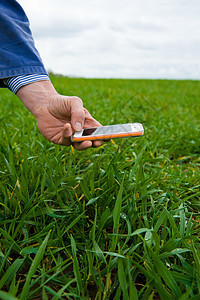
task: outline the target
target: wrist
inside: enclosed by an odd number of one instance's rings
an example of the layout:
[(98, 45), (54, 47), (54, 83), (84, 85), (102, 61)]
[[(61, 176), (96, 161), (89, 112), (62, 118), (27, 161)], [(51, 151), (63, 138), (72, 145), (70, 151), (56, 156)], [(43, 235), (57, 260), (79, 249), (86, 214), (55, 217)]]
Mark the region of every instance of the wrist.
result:
[(36, 118), (43, 113), (44, 109), (46, 109), (49, 102), (52, 96), (58, 95), (58, 94), (55, 89), (51, 82), (49, 80), (45, 80), (43, 81), (39, 81), (31, 83), (21, 87), (19, 89), (16, 94), (24, 104), (27, 108)]

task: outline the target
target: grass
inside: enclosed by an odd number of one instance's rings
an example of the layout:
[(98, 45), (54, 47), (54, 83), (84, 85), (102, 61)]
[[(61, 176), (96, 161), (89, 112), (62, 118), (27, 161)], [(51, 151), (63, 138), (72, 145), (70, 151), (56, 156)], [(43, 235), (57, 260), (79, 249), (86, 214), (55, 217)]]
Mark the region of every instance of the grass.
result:
[(199, 174), (200, 168), (200, 137), (199, 110), (200, 86), (199, 81), (133, 80), (112, 80), (59, 78), (51, 77), (58, 92), (68, 95), (77, 95), (83, 99), (84, 104), (95, 118), (105, 125), (118, 123), (141, 122), (145, 130), (145, 136), (138, 138), (113, 140), (97, 149), (92, 149), (82, 152), (49, 143), (38, 132), (35, 120), (18, 99), (7, 90), (1, 91), (0, 171), (0, 299), (131, 299), (181, 299), (199, 299), (200, 289), (200, 218), (199, 214), (200, 204)]

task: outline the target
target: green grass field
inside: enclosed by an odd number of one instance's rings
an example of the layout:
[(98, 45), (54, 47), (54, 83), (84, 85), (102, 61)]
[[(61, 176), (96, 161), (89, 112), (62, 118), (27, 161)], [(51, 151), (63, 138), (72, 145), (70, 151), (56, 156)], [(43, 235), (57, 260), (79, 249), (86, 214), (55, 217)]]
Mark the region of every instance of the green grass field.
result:
[(0, 299), (6, 300), (21, 299), (126, 299), (134, 300), (161, 299), (174, 300), (200, 299), (200, 121), (200, 81), (79, 79), (51, 77), (58, 92), (67, 95), (76, 95), (82, 98), (85, 106), (95, 118), (105, 125), (118, 123), (141, 122), (145, 130), (144, 137), (114, 140), (104, 144), (98, 149), (93, 148), (82, 152), (52, 144), (43, 138), (38, 131), (35, 119), (22, 104), (18, 98), (5, 89), (0, 91), (0, 117), (1, 123), (0, 142)]

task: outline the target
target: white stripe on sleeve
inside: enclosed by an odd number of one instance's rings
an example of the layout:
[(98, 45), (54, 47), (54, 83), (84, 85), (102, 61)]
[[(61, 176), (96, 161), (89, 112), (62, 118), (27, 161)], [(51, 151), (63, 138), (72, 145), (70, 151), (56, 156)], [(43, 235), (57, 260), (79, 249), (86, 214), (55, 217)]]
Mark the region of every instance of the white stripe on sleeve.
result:
[(50, 80), (48, 76), (49, 75), (41, 74), (31, 74), (29, 75), (21, 75), (14, 77), (12, 77), (4, 79), (4, 82), (11, 91), (16, 94), (19, 88), (25, 85), (29, 84), (33, 82), (45, 80)]

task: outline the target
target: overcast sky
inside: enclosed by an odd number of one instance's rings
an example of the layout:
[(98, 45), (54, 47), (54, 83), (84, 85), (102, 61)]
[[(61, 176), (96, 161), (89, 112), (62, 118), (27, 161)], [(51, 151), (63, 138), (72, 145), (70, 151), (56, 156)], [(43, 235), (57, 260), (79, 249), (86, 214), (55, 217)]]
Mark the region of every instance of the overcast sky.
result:
[(200, 79), (200, 0), (74, 0), (36, 0), (32, 1), (18, 0), (25, 10), (29, 18), (36, 45), (47, 69), (57, 73), (74, 76), (105, 78), (163, 78), (186, 79)]

